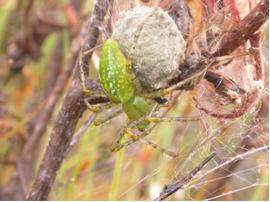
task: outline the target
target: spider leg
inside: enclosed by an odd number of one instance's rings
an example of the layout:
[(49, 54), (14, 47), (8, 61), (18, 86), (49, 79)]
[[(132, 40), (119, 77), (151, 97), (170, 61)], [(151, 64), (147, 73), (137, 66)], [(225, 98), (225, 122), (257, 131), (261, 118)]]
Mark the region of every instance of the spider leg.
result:
[[(146, 139), (143, 139), (143, 137), (147, 136), (152, 130), (154, 127), (155, 126), (150, 126), (150, 127), (143, 131), (139, 135), (134, 132), (133, 132), (132, 128), (130, 128), (126, 127), (123, 131), (118, 140), (113, 145), (111, 148), (111, 151), (114, 152), (118, 151), (124, 147), (138, 141), (142, 142), (142, 143), (150, 146), (155, 149), (156, 149), (162, 153), (164, 153), (169, 156), (174, 158), (178, 156), (178, 155), (176, 152), (172, 151), (170, 151), (151, 141)], [(122, 140), (126, 137), (129, 138), (128, 140), (124, 141)]]
[(83, 57), (91, 52), (95, 49), (99, 47), (100, 46), (96, 46), (95, 48), (87, 50), (81, 52), (79, 56), (79, 62), (80, 78), (80, 82), (84, 96), (85, 96), (84, 101), (85, 104), (90, 111), (97, 113), (94, 123), (96, 125), (100, 125), (105, 122), (113, 118), (123, 111), (122, 110), (120, 106), (115, 105), (113, 108), (111, 103), (108, 104), (108, 102), (104, 103), (91, 104), (89, 101), (91, 100), (91, 97), (95, 97), (103, 96), (102, 94), (98, 93), (94, 90), (91, 90), (87, 88), (86, 82), (86, 78), (83, 65)]
[(162, 153), (164, 153), (169, 156), (173, 158), (177, 157), (178, 155), (178, 153), (174, 152), (162, 147), (159, 145), (147, 139), (144, 139), (137, 135), (131, 130), (128, 128), (126, 128), (126, 135), (132, 139), (130, 140), (138, 141), (138, 140), (144, 144), (145, 144), (152, 147), (153, 148), (161, 152)]
[[(145, 118), (141, 118), (141, 119), (129, 122), (125, 128), (120, 131), (120, 133), (119, 137), (116, 142), (112, 145), (111, 150), (113, 152), (119, 151), (120, 149), (133, 143), (139, 141), (156, 149), (163, 153), (164, 153), (172, 157), (177, 157), (178, 155), (176, 152), (170, 151), (151, 141), (143, 138), (150, 134), (153, 129), (157, 124), (158, 123), (162, 121), (197, 121), (200, 119), (198, 118), (191, 118), (171, 117), (161, 117), (163, 118), (157, 117), (147, 117)], [(141, 134), (137, 134), (134, 130), (134, 133), (133, 130), (137, 125), (143, 122), (144, 121), (150, 122), (149, 123), (148, 127), (141, 131), (138, 132)], [(130, 138), (124, 141), (123, 140), (124, 138)]]
[(90, 95), (90, 91), (86, 86), (86, 80), (85, 73), (83, 67), (83, 56), (89, 53), (89, 51), (84, 51), (86, 52), (81, 52), (79, 56), (79, 63), (80, 75), (80, 79), (83, 93), (85, 94), (83, 95)]
[(190, 117), (147, 117), (146, 119), (147, 121), (152, 123), (167, 122), (187, 122), (194, 121), (198, 121), (200, 120), (199, 116), (198, 118), (196, 117), (192, 118), (194, 117), (188, 118)]
[[(142, 138), (146, 136), (151, 132), (154, 127), (155, 126), (151, 126), (145, 130), (139, 134), (139, 135), (134, 132), (133, 131), (131, 128), (125, 128), (124, 133), (116, 143), (111, 147), (111, 151), (114, 152), (118, 151), (124, 147), (129, 145), (133, 143), (138, 141), (142, 142), (142, 143), (152, 147), (153, 148), (173, 158), (175, 158), (179, 155), (177, 152), (171, 151), (165, 148), (164, 148), (157, 144), (147, 139)], [(129, 140), (123, 141), (124, 136), (129, 138)]]
[(89, 110), (95, 113), (97, 113), (93, 122), (95, 126), (98, 126), (112, 119), (117, 116), (121, 113), (123, 112), (122, 106), (119, 104), (107, 103), (91, 104), (88, 102), (89, 98), (85, 98), (84, 101), (86, 105)]
[(88, 109), (92, 112), (99, 112), (101, 110), (102, 106), (106, 105), (107, 104), (101, 103), (102, 104), (97, 104), (93, 105), (89, 103), (89, 98), (84, 98), (84, 102)]
[(121, 113), (123, 112), (122, 106), (119, 104), (115, 105), (106, 105), (104, 109), (103, 107), (103, 110), (99, 112), (95, 118), (94, 123), (94, 125), (98, 126), (99, 125), (100, 125), (112, 119), (117, 116)]
[(82, 88), (83, 93), (87, 96), (88, 94), (89, 96), (91, 92), (90, 91), (86, 86), (86, 75), (84, 71), (84, 67), (83, 67), (84, 65), (83, 60), (84, 56), (88, 55), (89, 54), (93, 51), (101, 46), (102, 45), (98, 45), (91, 49), (87, 50), (81, 51), (79, 57), (79, 64), (80, 76), (80, 80)]

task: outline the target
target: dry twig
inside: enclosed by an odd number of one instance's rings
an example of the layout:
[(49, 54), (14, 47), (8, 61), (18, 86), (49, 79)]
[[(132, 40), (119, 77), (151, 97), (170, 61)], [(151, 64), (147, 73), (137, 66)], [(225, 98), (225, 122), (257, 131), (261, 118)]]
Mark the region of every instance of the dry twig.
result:
[(153, 200), (156, 201), (160, 201), (164, 200), (173, 194), (184, 186), (191, 181), (200, 170), (217, 154), (213, 153), (207, 157), (202, 163), (195, 168), (189, 173), (185, 176), (179, 180), (175, 182), (168, 185), (165, 185), (162, 192), (161, 191), (160, 196)]
[(268, 18), (269, 14), (269, 0), (261, 0), (255, 8), (242, 20), (227, 33), (223, 38), (219, 47), (219, 48), (211, 55), (215, 57), (219, 56), (223, 56), (231, 53), (237, 48), (241, 45), (245, 43), (265, 22)]

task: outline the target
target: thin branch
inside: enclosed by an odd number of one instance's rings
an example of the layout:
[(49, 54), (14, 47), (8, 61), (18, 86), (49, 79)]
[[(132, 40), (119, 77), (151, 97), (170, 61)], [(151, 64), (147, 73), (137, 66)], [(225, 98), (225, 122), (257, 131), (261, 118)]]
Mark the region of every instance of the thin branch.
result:
[(189, 173), (185, 176), (179, 180), (168, 185), (165, 185), (162, 192), (161, 191), (160, 196), (153, 200), (156, 201), (160, 201), (164, 200), (168, 197), (173, 194), (184, 186), (192, 180), (195, 176), (210, 160), (215, 157), (215, 155), (217, 154), (213, 153), (207, 157), (202, 163), (195, 168)]
[(106, 29), (106, 34), (109, 36), (107, 37), (111, 37), (111, 36), (113, 29), (113, 24), (114, 8), (114, 0), (111, 0), (108, 12), (108, 21)]
[(241, 45), (245, 43), (265, 22), (268, 18), (269, 14), (269, 0), (261, 0), (255, 8), (242, 20), (227, 33), (222, 40), (220, 45), (218, 49), (212, 54), (213, 57), (222, 56), (226, 55), (230, 53)]
[[(45, 131), (49, 121), (50, 121), (52, 114), (57, 102), (61, 94), (65, 88), (68, 81), (74, 69), (79, 52), (80, 48), (78, 44), (78, 40), (83, 37), (82, 36), (82, 32), (78, 38), (73, 41), (72, 44), (71, 51), (68, 62), (67, 61), (68, 65), (67, 67), (57, 80), (55, 85), (53, 89), (45, 103), (42, 109), (43, 110), (39, 112), (35, 118), (36, 119), (35, 124), (35, 126), (32, 132), (31, 137), (27, 142), (23, 150), (23, 154), (27, 156), (31, 153), (37, 145), (37, 142)], [(81, 29), (83, 30), (86, 28), (84, 27)]]

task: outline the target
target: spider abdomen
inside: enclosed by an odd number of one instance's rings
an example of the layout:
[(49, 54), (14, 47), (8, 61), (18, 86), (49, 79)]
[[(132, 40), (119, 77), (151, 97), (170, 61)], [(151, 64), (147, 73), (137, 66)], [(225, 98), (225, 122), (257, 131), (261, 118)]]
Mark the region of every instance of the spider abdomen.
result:
[(104, 90), (110, 99), (112, 101), (116, 103), (124, 103), (131, 99), (134, 95), (134, 87), (130, 73), (128, 71), (128, 62), (125, 57), (122, 53), (118, 45), (118, 43), (113, 40), (109, 39), (105, 41), (103, 46), (100, 61), (99, 73), (100, 81)]

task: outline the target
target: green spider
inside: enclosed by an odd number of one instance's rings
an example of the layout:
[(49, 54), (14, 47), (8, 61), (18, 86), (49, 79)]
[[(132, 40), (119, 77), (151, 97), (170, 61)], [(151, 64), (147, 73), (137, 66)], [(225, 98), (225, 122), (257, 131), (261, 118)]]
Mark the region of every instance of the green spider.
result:
[[(127, 59), (121, 51), (117, 42), (111, 39), (107, 39), (103, 45), (100, 58), (99, 73), (99, 77), (102, 88), (112, 103), (109, 107), (115, 106), (110, 112), (110, 114), (104, 114), (98, 109), (86, 103), (90, 110), (98, 112), (94, 122), (95, 125), (99, 125), (119, 114), (122, 109), (129, 119), (129, 122), (125, 128), (120, 132), (120, 136), (111, 149), (113, 151), (117, 151), (126, 145), (128, 145), (144, 137), (150, 132), (153, 127), (150, 126), (151, 123), (156, 123), (160, 121), (197, 121), (198, 119), (187, 118), (187, 119), (178, 117), (174, 118), (163, 118), (151, 117), (159, 108), (154, 99), (158, 97), (162, 97), (168, 94), (178, 87), (182, 85), (181, 82), (174, 86), (169, 88), (145, 94), (140, 94), (136, 88), (134, 81), (134, 76), (132, 72), (132, 66), (131, 61)], [(145, 143), (173, 157), (177, 156), (176, 152), (169, 151), (147, 140), (141, 140)], [(83, 73), (81, 76), (83, 91), (89, 94), (90, 91), (85, 87), (85, 79)], [(138, 136), (131, 130), (135, 128), (142, 132)], [(127, 135), (130, 139), (123, 143), (123, 137)]]

